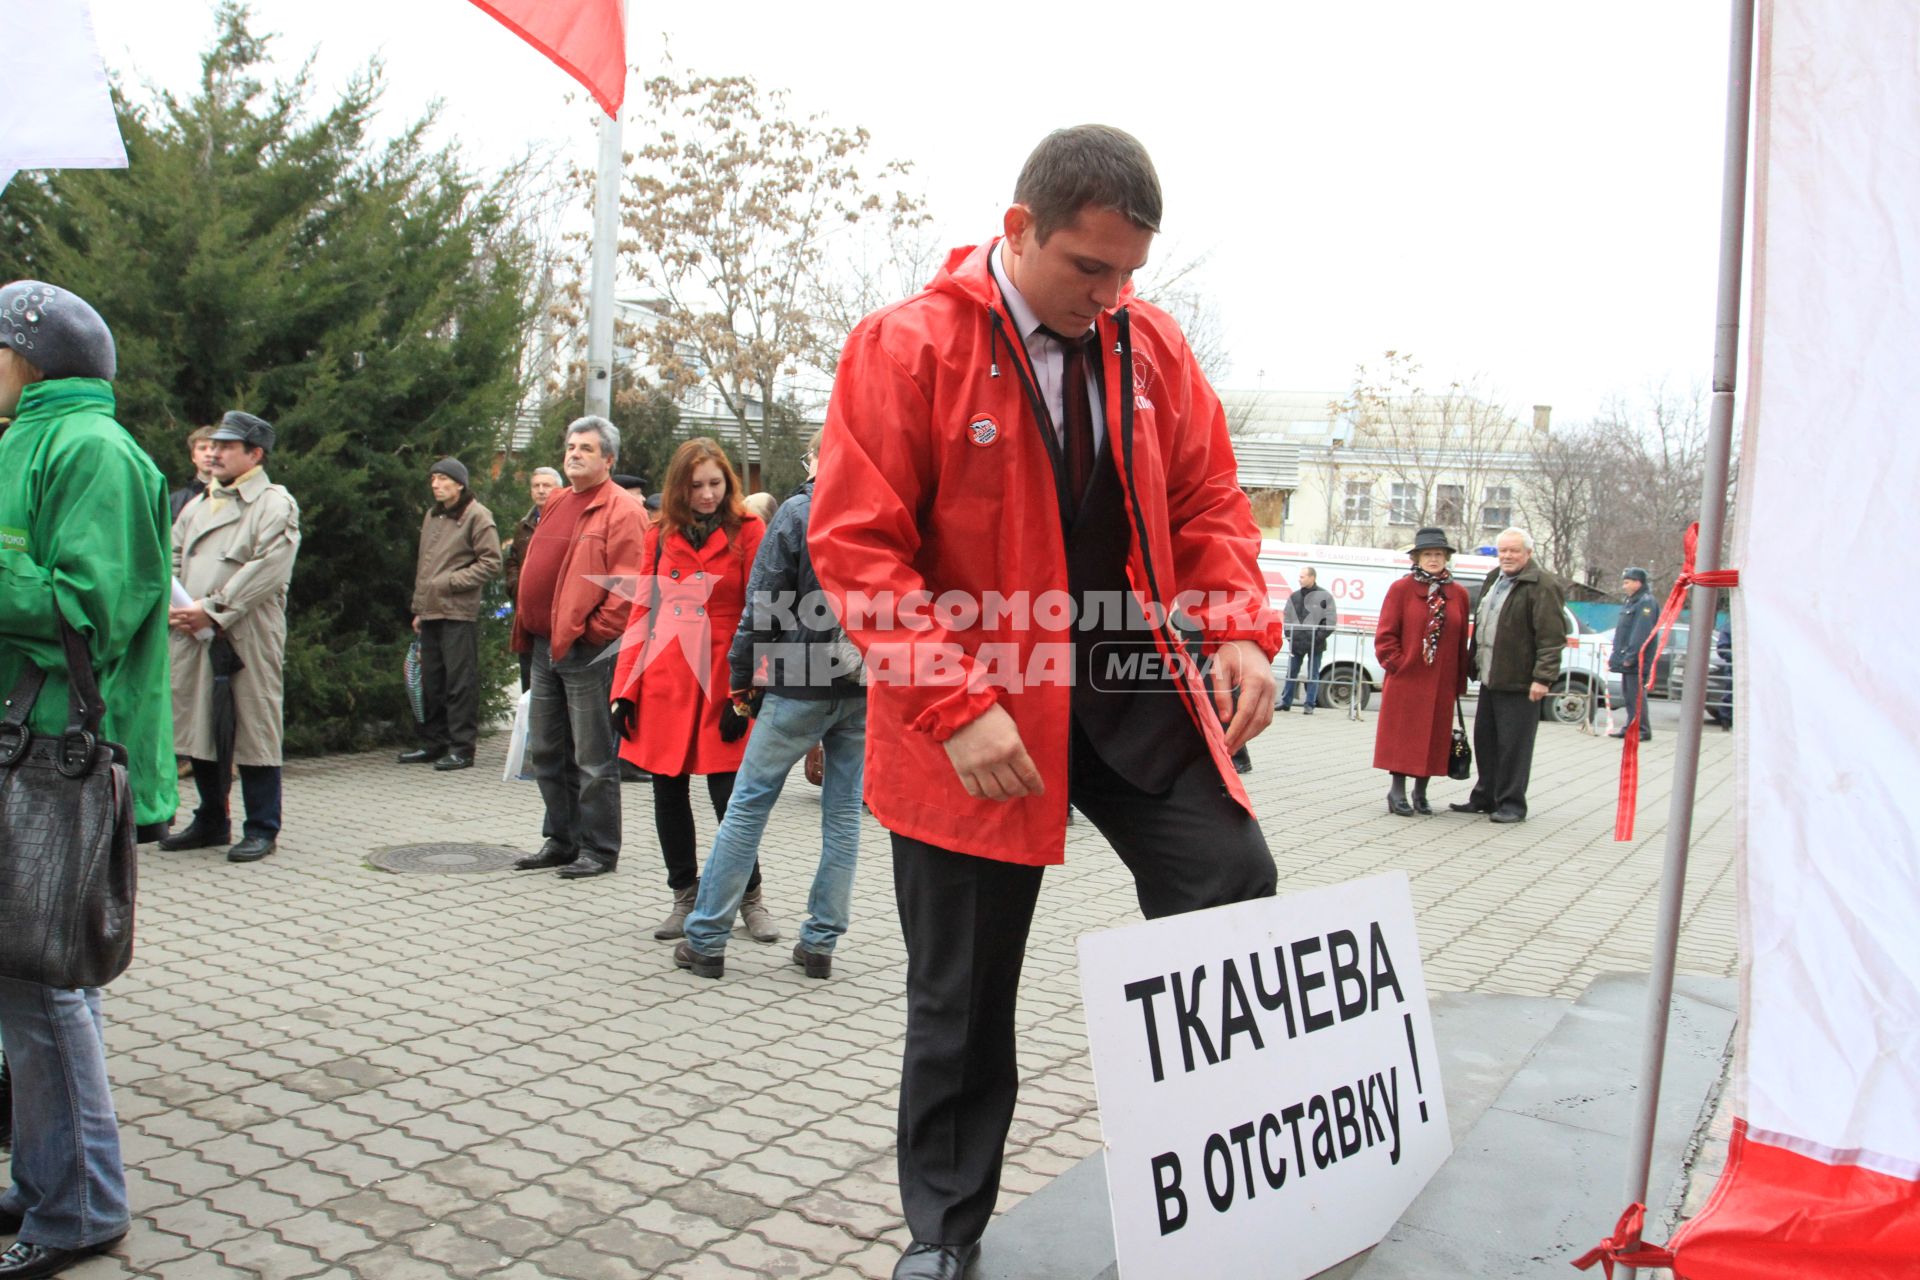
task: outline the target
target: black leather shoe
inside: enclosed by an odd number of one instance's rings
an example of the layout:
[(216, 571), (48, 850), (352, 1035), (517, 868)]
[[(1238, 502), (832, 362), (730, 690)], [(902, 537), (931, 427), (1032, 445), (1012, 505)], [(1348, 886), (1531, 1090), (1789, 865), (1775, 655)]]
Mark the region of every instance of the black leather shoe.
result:
[(473, 767), (474, 761), (471, 754), (454, 751), (437, 761), (433, 766), (436, 771), (451, 771), (469, 768)]
[(117, 1236), (110, 1240), (74, 1249), (64, 1249), (18, 1241), (0, 1255), (0, 1280), (29, 1280), (56, 1275), (77, 1261), (106, 1252), (119, 1242), (122, 1237)]
[(686, 941), (682, 940), (674, 946), (672, 957), (677, 967), (692, 972), (695, 976), (718, 979), (724, 975), (725, 961), (723, 956), (707, 956), (694, 950)]
[(1524, 821), (1524, 814), (1509, 810), (1500, 810), (1490, 815), (1489, 820), (1494, 823), (1503, 824), (1512, 824)]
[(979, 1256), (979, 1242), (961, 1245), (945, 1245), (929, 1244), (916, 1241), (910, 1245), (892, 1272), (892, 1280), (959, 1280), (972, 1266)]
[(611, 873), (616, 869), (613, 862), (605, 862), (583, 855), (557, 870), (558, 877), (571, 879), (591, 877)]
[(825, 979), (831, 977), (832, 955), (807, 951), (801, 944), (796, 943), (792, 955), (792, 962), (802, 968), (809, 979)]
[(515, 869), (525, 870), (548, 869), (568, 865), (575, 861), (576, 854), (558, 841), (550, 837), (536, 853), (516, 860), (514, 864)]
[(1415, 795), (1411, 801), (1413, 813), (1422, 816), (1432, 816), (1434, 812), (1425, 796)]
[[(270, 837), (248, 836), (228, 850), (227, 857), (228, 862), (242, 863), (259, 861), (276, 851), (276, 841)], [(0, 1272), (0, 1277), (4, 1276), (5, 1272)]]
[(1390, 814), (1397, 816), (1413, 816), (1415, 811), (1412, 806), (1402, 797), (1397, 797), (1390, 794), (1387, 798), (1387, 809)]
[(1456, 802), (1449, 805), (1450, 811), (1458, 813), (1479, 814), (1488, 814), (1490, 810), (1470, 802)]
[(180, 832), (165, 837), (158, 841), (158, 849), (170, 852), (229, 845), (231, 841), (230, 828), (226, 827), (215, 828), (204, 826), (196, 819)]
[(446, 754), (444, 749), (423, 747), (400, 753), (397, 757), (397, 764), (429, 764), (438, 761)]

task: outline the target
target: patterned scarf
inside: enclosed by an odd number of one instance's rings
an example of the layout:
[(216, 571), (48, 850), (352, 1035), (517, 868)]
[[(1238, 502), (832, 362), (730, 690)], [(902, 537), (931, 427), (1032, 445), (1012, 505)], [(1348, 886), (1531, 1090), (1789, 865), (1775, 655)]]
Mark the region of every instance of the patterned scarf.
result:
[(1421, 649), (1424, 661), (1428, 665), (1433, 665), (1444, 626), (1447, 597), (1445, 586), (1452, 582), (1450, 571), (1444, 570), (1436, 575), (1415, 567), (1411, 575), (1416, 582), (1424, 584), (1427, 590), (1426, 601), (1429, 615), (1424, 632)]
[(691, 522), (681, 527), (681, 532), (695, 550), (703, 548), (709, 537), (722, 523), (727, 510), (722, 506), (705, 516), (690, 512)]

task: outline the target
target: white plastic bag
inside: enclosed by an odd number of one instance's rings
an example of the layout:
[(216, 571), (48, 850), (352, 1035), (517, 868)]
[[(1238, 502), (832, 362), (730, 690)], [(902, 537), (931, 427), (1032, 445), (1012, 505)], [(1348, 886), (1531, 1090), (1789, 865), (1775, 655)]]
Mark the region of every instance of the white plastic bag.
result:
[(532, 776), (526, 762), (529, 728), (531, 693), (527, 691), (522, 693), (517, 703), (515, 715), (507, 749), (503, 774), (503, 781), (531, 780)]

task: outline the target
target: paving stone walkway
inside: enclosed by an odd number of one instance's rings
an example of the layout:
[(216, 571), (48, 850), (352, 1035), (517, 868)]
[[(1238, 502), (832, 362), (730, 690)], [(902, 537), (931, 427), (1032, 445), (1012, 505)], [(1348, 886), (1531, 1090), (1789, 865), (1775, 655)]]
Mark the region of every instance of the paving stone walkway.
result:
[[(463, 774), (394, 766), (388, 754), (296, 762), (287, 767), (286, 831), (277, 857), (237, 867), (215, 850), (144, 858), (137, 961), (107, 995), (110, 1054), (137, 1223), (118, 1250), (67, 1273), (82, 1280), (116, 1277), (409, 1280), (670, 1277), (887, 1277), (901, 1246), (892, 1145), (905, 970), (884, 833), (867, 821), (852, 929), (828, 982), (807, 981), (787, 958), (817, 852), (817, 793), (795, 774), (762, 849), (768, 898), (788, 931), (786, 943), (760, 946), (737, 934), (720, 982), (679, 973), (650, 931), (667, 904), (646, 786), (626, 787), (627, 852), (616, 876), (568, 883), (546, 873), (392, 874), (367, 862), (383, 848), (435, 841), (534, 849), (540, 809), (532, 784), (500, 782), (501, 737)], [(1600, 971), (1646, 969), (1671, 766), (1673, 708), (1657, 707), (1636, 843), (1611, 842), (1618, 742), (1543, 725), (1527, 823), (1505, 828), (1455, 814), (1408, 820), (1384, 812), (1384, 777), (1370, 770), (1374, 717), (1284, 715), (1255, 746), (1254, 792), (1286, 891), (1402, 867), (1411, 875), (1431, 988), (1573, 997)], [(1082, 821), (1043, 890), (1022, 990), (1023, 1090), (1009, 1145), (1002, 1210), (1099, 1146), (1075, 966), (1076, 935), (1138, 919), (1129, 878), (1096, 832)], [(1708, 732), (1680, 968), (1727, 975), (1734, 967), (1731, 738)], [(1441, 809), (1467, 787), (1440, 779), (1432, 796)]]

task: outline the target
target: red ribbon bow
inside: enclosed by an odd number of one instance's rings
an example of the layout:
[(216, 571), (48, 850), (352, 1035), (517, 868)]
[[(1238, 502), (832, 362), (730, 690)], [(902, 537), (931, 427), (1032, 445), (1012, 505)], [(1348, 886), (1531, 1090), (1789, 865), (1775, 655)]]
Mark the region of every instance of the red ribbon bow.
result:
[[(1699, 525), (1696, 521), (1686, 531), (1683, 546), (1683, 564), (1660, 614), (1654, 631), (1643, 644), (1639, 656), (1643, 678), (1656, 670), (1673, 626), (1686, 603), (1688, 593), (1693, 586), (1730, 588), (1739, 586), (1739, 572), (1736, 568), (1695, 572)], [(1615, 828), (1615, 841), (1633, 840), (1639, 773), (1638, 766), (1639, 722), (1647, 698), (1644, 692), (1639, 705), (1635, 707), (1624, 734)], [(1647, 645), (1655, 645), (1652, 660), (1645, 659)], [(1712, 618), (1705, 624), (1712, 627)]]
[(1637, 1268), (1646, 1267), (1672, 1268), (1675, 1259), (1667, 1249), (1642, 1243), (1640, 1234), (1644, 1226), (1645, 1205), (1636, 1202), (1622, 1214), (1612, 1235), (1571, 1263), (1576, 1269), (1584, 1271), (1599, 1263), (1608, 1280), (1612, 1280), (1615, 1265)]

